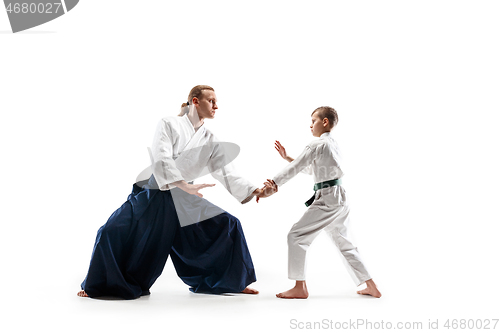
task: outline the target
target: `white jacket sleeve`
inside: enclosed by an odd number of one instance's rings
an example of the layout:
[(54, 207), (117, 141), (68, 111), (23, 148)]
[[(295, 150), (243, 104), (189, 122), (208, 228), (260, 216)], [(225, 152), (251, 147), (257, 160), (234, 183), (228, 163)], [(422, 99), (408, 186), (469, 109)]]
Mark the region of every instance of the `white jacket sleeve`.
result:
[(239, 175), (234, 167), (231, 163), (226, 163), (226, 157), (222, 145), (215, 144), (208, 166), (209, 170), (212, 176), (221, 183), (232, 196), (242, 203), (247, 198), (252, 195), (252, 194), (258, 187)]
[(178, 136), (178, 133), (173, 129), (171, 125), (166, 119), (162, 119), (158, 124), (154, 138), (152, 147), (153, 161), (153, 173), (160, 190), (165, 190), (169, 189), (167, 185), (176, 181), (183, 180), (183, 177), (177, 168), (173, 156), (173, 144)]
[(314, 148), (309, 147), (311, 146), (306, 146), (303, 152), (286, 167), (276, 175), (273, 179), (277, 186), (281, 186), (302, 171), (311, 165), (314, 159)]
[(312, 169), (312, 165), (310, 165), (308, 166), (301, 171), (302, 173), (306, 174), (311, 175), (313, 174)]

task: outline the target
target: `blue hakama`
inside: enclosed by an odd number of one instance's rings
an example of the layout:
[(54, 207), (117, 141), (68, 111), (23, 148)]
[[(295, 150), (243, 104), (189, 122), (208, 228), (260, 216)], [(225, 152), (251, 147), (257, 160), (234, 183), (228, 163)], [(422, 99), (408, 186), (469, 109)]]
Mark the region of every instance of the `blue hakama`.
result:
[(256, 280), (254, 268), (241, 225), (237, 218), (226, 212), (197, 223), (181, 227), (171, 194), (182, 196), (193, 196), (192, 200), (203, 200), (204, 209), (221, 209), (206, 200), (187, 193), (177, 188), (167, 191), (140, 187), (135, 183), (132, 192), (125, 203), (111, 215), (106, 224), (98, 230), (88, 273), (80, 287), (91, 297), (115, 296), (127, 299), (133, 299), (149, 293), (149, 289), (161, 274), (168, 257), (170, 255), (178, 275), (190, 288), (193, 292), (222, 293), (239, 293)]

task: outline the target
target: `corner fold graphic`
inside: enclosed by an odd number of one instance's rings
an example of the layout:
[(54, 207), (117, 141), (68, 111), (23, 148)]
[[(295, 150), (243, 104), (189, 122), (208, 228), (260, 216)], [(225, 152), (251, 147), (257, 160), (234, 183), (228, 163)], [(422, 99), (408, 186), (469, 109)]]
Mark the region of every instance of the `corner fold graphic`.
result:
[(66, 5), (67, 12), (68, 12), (72, 9), (78, 4), (79, 0), (64, 0), (64, 1)]
[(65, 4), (67, 11), (73, 9), (80, 0), (41, 0), (4, 0), (4, 3), (13, 33), (18, 32), (32, 28), (53, 20), (65, 14)]

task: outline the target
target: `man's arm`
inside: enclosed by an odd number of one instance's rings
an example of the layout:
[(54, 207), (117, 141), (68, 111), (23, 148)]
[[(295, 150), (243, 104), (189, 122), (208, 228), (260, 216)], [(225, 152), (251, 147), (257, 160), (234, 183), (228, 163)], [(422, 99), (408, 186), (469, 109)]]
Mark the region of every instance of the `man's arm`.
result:
[(249, 202), (253, 197), (259, 193), (259, 189), (249, 181), (239, 175), (232, 163), (226, 163), (226, 156), (223, 145), (216, 144), (208, 165), (209, 170), (212, 176), (220, 182), (233, 197), (243, 204)]
[(257, 196), (257, 201), (260, 195), (262, 195), (263, 191), (263, 190), (258, 188), (257, 188), (246, 198), (240, 203), (245, 204), (247, 203), (253, 199), (253, 197)]

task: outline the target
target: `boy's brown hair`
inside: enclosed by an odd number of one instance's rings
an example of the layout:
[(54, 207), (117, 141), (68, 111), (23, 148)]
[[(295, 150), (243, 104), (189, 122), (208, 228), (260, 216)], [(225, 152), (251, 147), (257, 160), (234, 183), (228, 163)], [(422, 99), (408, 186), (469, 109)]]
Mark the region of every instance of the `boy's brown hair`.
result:
[(336, 111), (334, 108), (327, 106), (322, 106), (317, 108), (312, 112), (311, 116), (315, 113), (317, 112), (318, 117), (322, 120), (325, 118), (327, 118), (331, 127), (329, 128), (332, 128), (336, 126), (338, 122), (338, 116)]

